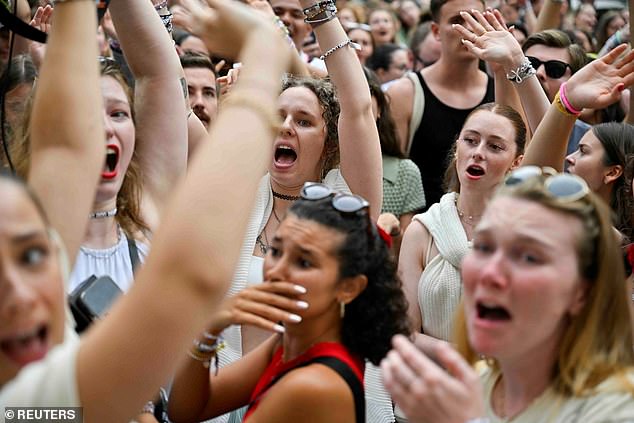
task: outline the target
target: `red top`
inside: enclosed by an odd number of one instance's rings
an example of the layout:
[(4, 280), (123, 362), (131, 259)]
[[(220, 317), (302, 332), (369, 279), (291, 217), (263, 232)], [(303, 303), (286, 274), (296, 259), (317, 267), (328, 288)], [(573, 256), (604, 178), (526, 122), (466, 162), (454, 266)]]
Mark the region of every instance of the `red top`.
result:
[(301, 355), (287, 362), (282, 361), (283, 348), (281, 345), (275, 352), (271, 361), (260, 378), (250, 398), (250, 405), (248, 410), (243, 419), (243, 423), (253, 413), (268, 388), (270, 388), (269, 384), (281, 373), (299, 366), (304, 363), (312, 359), (319, 357), (335, 357), (346, 363), (358, 378), (363, 386), (364, 361), (353, 355), (341, 343), (327, 342), (322, 342), (314, 345)]

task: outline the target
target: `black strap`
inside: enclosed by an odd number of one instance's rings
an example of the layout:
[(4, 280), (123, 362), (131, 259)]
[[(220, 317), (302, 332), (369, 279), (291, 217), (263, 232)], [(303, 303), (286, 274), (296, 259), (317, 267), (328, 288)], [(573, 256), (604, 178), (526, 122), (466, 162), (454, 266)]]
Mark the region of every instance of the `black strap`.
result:
[(131, 261), (132, 269), (133, 273), (134, 273), (140, 263), (140, 260), (137, 247), (136, 242), (133, 238), (127, 237), (126, 236), (127, 240), (129, 256)]
[(47, 38), (47, 34), (31, 26), (20, 19), (8, 10), (5, 6), (0, 4), (0, 21), (11, 31), (28, 39), (41, 43), (46, 43)]
[(365, 398), (363, 385), (347, 363), (336, 357), (332, 356), (320, 356), (311, 359), (292, 368), (286, 370), (278, 374), (261, 392), (254, 400), (249, 403), (249, 408), (256, 403), (265, 392), (266, 392), (285, 375), (292, 370), (310, 365), (316, 363), (325, 365), (338, 373), (346, 382), (350, 388), (353, 394), (355, 406), (356, 423), (365, 423), (366, 419), (365, 406)]

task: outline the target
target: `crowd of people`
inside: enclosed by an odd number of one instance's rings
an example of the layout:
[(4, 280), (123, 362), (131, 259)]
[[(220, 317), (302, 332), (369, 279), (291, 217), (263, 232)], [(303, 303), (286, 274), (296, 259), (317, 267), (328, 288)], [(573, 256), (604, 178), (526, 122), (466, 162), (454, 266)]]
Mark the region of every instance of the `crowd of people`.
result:
[(3, 146), (0, 183), (0, 407), (82, 407), (85, 422), (366, 422), (371, 423), (634, 422), (634, 95), (634, 51), (630, 47), (628, 4), (604, 0), (367, 0), (108, 0), (97, 5), (89, 0), (13, 0), (2, 6), (45, 36), (46, 42), (0, 27), (0, 135)]

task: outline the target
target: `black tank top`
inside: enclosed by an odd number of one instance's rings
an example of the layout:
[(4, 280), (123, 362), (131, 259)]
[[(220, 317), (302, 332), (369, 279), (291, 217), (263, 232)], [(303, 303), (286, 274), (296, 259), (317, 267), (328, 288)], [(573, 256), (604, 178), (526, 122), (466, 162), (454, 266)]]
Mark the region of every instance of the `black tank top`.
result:
[[(417, 164), (421, 172), (423, 186), (426, 199), (426, 209), (439, 201), (444, 192), (443, 181), (445, 171), (450, 160), (449, 153), (469, 113), (476, 108), (462, 109), (456, 109), (441, 102), (429, 89), (420, 73), (416, 72), (423, 90), (425, 98), (424, 112), (419, 126), (414, 135), (410, 152), (410, 159)], [(494, 86), (493, 79), (489, 78), (485, 95), (478, 105), (494, 101)]]

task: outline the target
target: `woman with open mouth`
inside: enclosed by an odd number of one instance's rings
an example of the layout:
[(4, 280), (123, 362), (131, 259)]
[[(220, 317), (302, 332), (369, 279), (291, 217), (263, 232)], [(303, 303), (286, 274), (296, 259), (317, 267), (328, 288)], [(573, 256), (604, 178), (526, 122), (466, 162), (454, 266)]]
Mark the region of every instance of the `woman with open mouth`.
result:
[[(277, 106), (283, 122), (274, 144), (273, 157), (268, 173), (262, 178), (240, 259), (230, 292), (236, 294), (251, 284), (263, 283), (263, 263), (277, 229), (289, 206), (296, 201), (305, 182), (323, 182), (337, 191), (351, 192), (367, 199), (370, 204), (370, 214), (375, 222), (381, 207), (382, 187), (381, 156), (378, 134), (372, 111), (370, 93), (362, 68), (345, 32), (335, 15), (332, 19), (314, 27), (331, 80), (304, 78), (289, 78), (284, 82)], [(221, 365), (227, 365), (252, 350), (271, 336), (269, 332), (245, 325), (230, 327), (225, 334), (228, 345), (221, 358)], [(391, 404), (383, 390), (381, 412), (391, 416)], [(304, 8), (315, 5), (309, 0), (301, 2)], [(378, 369), (374, 368), (375, 374), (378, 381)], [(258, 81), (248, 81), (254, 85)]]
[(510, 107), (489, 102), (477, 108), (468, 116), (455, 143), (452, 159), (447, 171), (447, 181), (448, 192), (426, 212), (415, 216), (404, 235), (399, 260), (399, 271), (408, 297), (410, 318), (417, 337), (431, 346), (437, 339), (449, 341), (452, 331), (451, 318), (458, 306), (462, 293), (462, 283), (459, 271), (461, 261), (470, 248), (474, 230), (482, 215), (488, 201), (508, 171), (518, 166), (522, 158), (527, 131), (520, 115)]
[[(109, 315), (79, 340), (67, 326), (65, 286), (67, 271), (81, 245), (100, 180), (106, 150), (102, 93), (103, 82), (97, 62), (95, 3), (90, 0), (58, 2), (35, 97), (31, 122), (31, 167), (28, 173), (28, 187), (7, 176), (0, 177), (0, 382), (0, 403), (4, 407), (83, 407), (84, 421), (107, 422), (128, 422), (176, 370), (193, 338), (203, 331), (223, 297), (233, 275), (257, 185), (269, 161), (277, 116), (267, 112), (275, 106), (282, 75), (290, 63), (289, 49), (272, 23), (250, 12), (238, 3), (208, 0), (216, 18), (208, 29), (210, 38), (217, 40), (229, 33), (232, 37), (212, 44), (217, 51), (242, 62), (244, 79), (257, 78), (263, 86), (255, 88), (239, 81), (233, 89), (235, 100), (224, 104), (208, 142), (203, 145), (165, 210), (162, 226), (153, 236), (153, 250), (129, 293), (117, 303)], [(162, 24), (147, 2), (112, 0), (123, 4), (130, 15), (144, 16), (139, 24), (158, 27)], [(244, 160), (248, 165), (226, 167), (226, 163)], [(224, 197), (229, 185), (241, 194)], [(242, 136), (235, 138), (235, 128), (239, 127)], [(68, 252), (70, 264), (63, 253)]]
[[(382, 364), (386, 385), (411, 422), (568, 422), (634, 421), (634, 353), (629, 304), (618, 237), (612, 227), (609, 209), (581, 178), (576, 175), (557, 173), (551, 168), (527, 166), (512, 172), (489, 205), (475, 232), (473, 250), (463, 260), (464, 300), (456, 319), (455, 343), (461, 355), (448, 345), (439, 345), (435, 352), (436, 364), (404, 337), (393, 339), (394, 348)], [(483, 359), (479, 373), (469, 365)]]
[[(139, 19), (147, 19), (148, 14), (157, 12), (147, 8), (129, 11), (127, 2), (117, 0), (110, 3), (109, 10), (129, 66), (135, 79), (134, 92), (130, 87), (118, 63), (110, 58), (100, 58), (101, 88), (104, 106), (103, 115), (106, 138), (106, 149), (100, 181), (96, 194), (87, 229), (72, 271), (68, 288), (71, 294), (83, 282), (92, 276), (108, 276), (125, 293), (133, 283), (133, 270), (144, 261), (148, 253), (150, 237), (156, 226), (171, 189), (185, 169), (187, 157), (187, 113), (188, 107), (183, 89), (184, 74), (170, 38), (162, 25), (138, 25)], [(18, 172), (23, 176), (28, 172), (28, 157), (19, 157)]]

